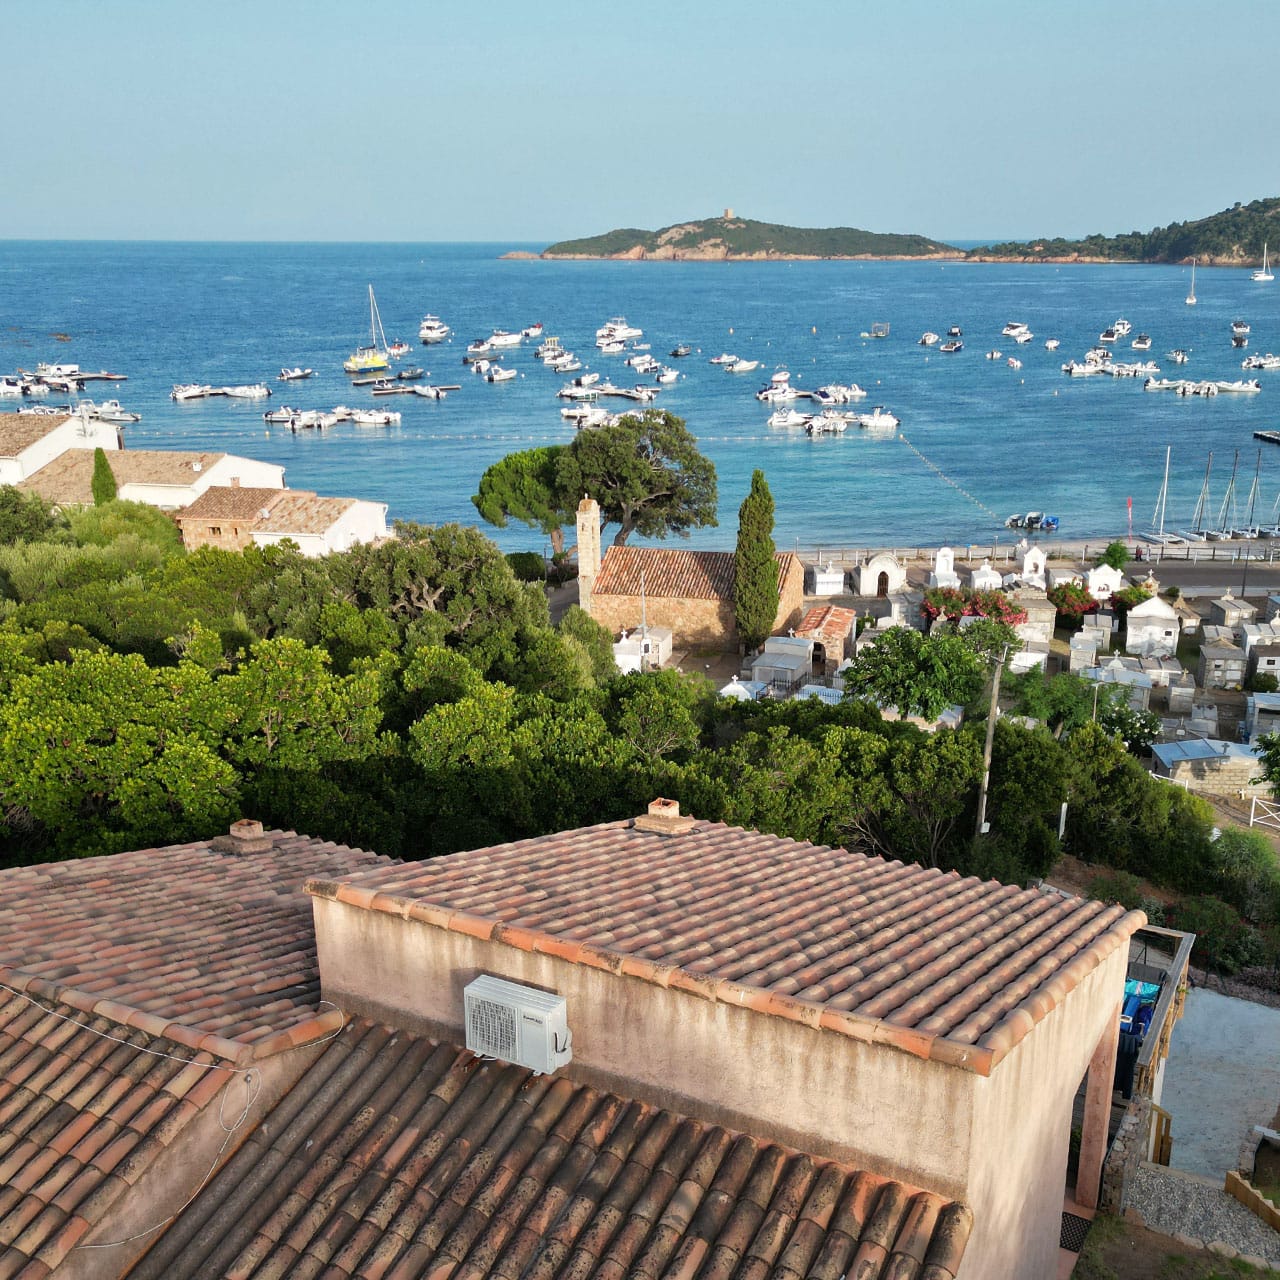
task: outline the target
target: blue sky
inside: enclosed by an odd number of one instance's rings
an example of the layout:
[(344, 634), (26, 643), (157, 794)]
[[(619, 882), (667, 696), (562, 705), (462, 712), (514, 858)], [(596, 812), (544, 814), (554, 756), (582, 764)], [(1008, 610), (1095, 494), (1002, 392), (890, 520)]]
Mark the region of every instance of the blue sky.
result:
[(0, 0), (6, 107), (0, 115), (0, 156), (6, 157), (0, 238), (98, 238), (544, 241), (628, 226), (651, 228), (733, 207), (741, 215), (806, 226), (846, 225), (959, 239), (1141, 230), (1280, 192), (1280, 2), (1098, 4), (922, 0), (650, 3), (402, 0), (256, 0)]

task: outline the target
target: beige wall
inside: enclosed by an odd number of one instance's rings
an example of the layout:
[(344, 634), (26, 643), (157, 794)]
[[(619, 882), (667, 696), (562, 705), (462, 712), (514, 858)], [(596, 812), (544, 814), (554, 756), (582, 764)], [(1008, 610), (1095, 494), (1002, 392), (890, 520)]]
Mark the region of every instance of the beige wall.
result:
[(215, 520), (201, 521), (179, 514), (178, 521), (184, 545), (190, 551), (205, 545), (233, 551), (241, 550), (252, 544), (252, 531), (257, 519), (253, 517), (226, 517)]
[[(718, 600), (678, 599), (646, 597), (643, 605), (648, 625), (670, 628), (677, 643), (723, 644), (737, 642), (732, 604)], [(624, 629), (633, 629), (641, 615), (642, 602), (640, 597), (596, 593), (591, 596), (591, 616), (616, 635)]]

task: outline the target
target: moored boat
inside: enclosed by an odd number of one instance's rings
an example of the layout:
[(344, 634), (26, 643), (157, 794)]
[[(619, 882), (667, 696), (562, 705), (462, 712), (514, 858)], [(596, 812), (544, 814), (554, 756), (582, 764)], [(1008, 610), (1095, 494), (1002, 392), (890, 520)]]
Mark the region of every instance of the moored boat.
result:
[(257, 399), (269, 397), (272, 393), (269, 387), (262, 383), (256, 384), (246, 384), (222, 387), (222, 393), (227, 397), (243, 399)]
[(365, 409), (351, 410), (350, 421), (359, 426), (386, 426), (399, 424), (401, 420), (401, 414), (397, 411)]
[(310, 368), (303, 368), (299, 366), (291, 369), (287, 368), (282, 368), (277, 380), (286, 381), (294, 381), (306, 379), (313, 376), (313, 370)]
[(368, 289), (370, 309), (371, 339), (370, 344), (359, 346), (356, 350), (344, 363), (343, 368), (349, 374), (359, 374), (383, 371), (389, 367), (389, 358), (386, 340), (376, 302), (372, 285)]
[(426, 345), (438, 343), (447, 339), (452, 331), (448, 325), (443, 323), (438, 316), (427, 314), (420, 325), (419, 334), (420, 341)]

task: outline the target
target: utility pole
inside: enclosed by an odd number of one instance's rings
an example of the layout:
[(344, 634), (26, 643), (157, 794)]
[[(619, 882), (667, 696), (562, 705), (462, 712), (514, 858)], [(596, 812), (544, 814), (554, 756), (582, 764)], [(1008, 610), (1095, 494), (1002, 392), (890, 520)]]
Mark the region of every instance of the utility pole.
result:
[(1008, 655), (1007, 644), (996, 661), (993, 677), (983, 759), (983, 772), (980, 788), (975, 835), (975, 839), (986, 833), (987, 825), (985, 820), (995, 725), (998, 707), (999, 690), (1002, 670)]

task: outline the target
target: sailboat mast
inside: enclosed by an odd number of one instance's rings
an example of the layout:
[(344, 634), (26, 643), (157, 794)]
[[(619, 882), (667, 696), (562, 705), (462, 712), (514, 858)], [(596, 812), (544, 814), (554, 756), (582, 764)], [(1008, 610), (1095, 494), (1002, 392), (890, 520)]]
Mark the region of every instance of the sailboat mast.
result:
[(1254, 527), (1254, 521), (1255, 509), (1259, 490), (1260, 476), (1261, 448), (1257, 453), (1254, 478), (1249, 493), (1247, 514), (1245, 524), (1245, 528), (1252, 534)]
[(1238, 448), (1234, 455), (1232, 472), (1218, 517), (1218, 527), (1220, 532), (1225, 533), (1229, 532), (1233, 524), (1236, 513), (1234, 496), (1239, 452)]
[(1164, 524), (1166, 511), (1168, 480), (1171, 450), (1171, 446), (1166, 446), (1166, 459), (1163, 479), (1153, 517), (1153, 524), (1157, 525), (1157, 533), (1159, 542), (1163, 544), (1164, 538)]
[(1199, 534), (1203, 532), (1202, 528), (1204, 515), (1209, 501), (1209, 482), (1213, 456), (1213, 452), (1209, 451), (1206, 469), (1201, 490), (1197, 502), (1193, 519), (1193, 532)]

